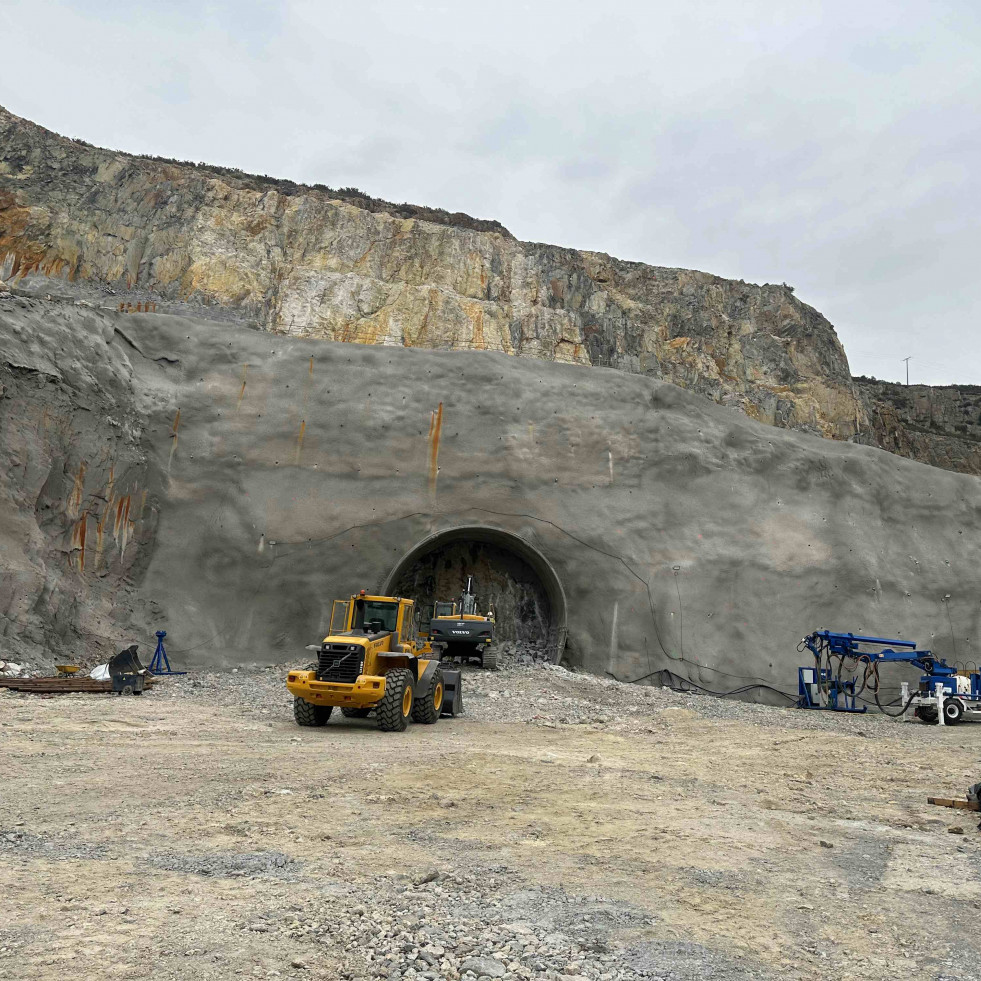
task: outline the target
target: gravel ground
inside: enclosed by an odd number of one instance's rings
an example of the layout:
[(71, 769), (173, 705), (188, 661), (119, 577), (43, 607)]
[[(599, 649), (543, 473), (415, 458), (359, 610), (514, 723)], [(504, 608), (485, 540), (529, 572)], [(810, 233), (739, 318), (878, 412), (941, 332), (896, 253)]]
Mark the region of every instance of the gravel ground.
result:
[(44, 698), (0, 692), (0, 762), (5, 776), (0, 825), (0, 976), (19, 979), (271, 977), (429, 979), (754, 979), (923, 977), (947, 981), (981, 979), (981, 840), (975, 815), (929, 807), (926, 795), (958, 796), (981, 777), (981, 724), (944, 729), (885, 719), (802, 712), (621, 684), (542, 664), (534, 651), (508, 651), (500, 672), (464, 668), (465, 716), (401, 734), (379, 734), (371, 721), (333, 720), (322, 730), (295, 727), (281, 667), (170, 679), (143, 697), (79, 696)]

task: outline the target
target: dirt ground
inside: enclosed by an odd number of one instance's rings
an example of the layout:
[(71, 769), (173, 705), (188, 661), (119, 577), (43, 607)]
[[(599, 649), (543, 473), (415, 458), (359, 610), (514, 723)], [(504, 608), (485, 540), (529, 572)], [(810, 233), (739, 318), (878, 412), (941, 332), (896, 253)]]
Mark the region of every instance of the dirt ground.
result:
[(981, 835), (976, 814), (930, 807), (927, 795), (959, 796), (981, 777), (981, 724), (945, 728), (741, 704), (623, 685), (553, 669), (522, 668), (465, 675), (466, 716), (387, 735), (365, 722), (334, 718), (323, 730), (296, 727), (280, 670), (167, 680), (141, 698), (104, 696), (36, 697), (0, 692), (0, 977), (14, 979), (461, 977), (719, 978), (981, 979)]

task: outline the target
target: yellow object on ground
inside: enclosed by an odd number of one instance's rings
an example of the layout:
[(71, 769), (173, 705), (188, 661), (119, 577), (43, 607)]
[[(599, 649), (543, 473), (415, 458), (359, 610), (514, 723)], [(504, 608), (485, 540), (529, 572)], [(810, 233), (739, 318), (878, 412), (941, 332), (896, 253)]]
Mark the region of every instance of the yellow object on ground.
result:
[(433, 651), (427, 640), (420, 643), (413, 601), (397, 597), (367, 595), (364, 590), (347, 600), (333, 602), (330, 633), (320, 644), (308, 648), (317, 651), (317, 666), (288, 672), (287, 688), (294, 697), (294, 717), (300, 726), (321, 726), (327, 723), (333, 709), (338, 706), (346, 717), (363, 717), (374, 711), (379, 728), (386, 731), (404, 731), (410, 720), (430, 724), (439, 720), (443, 699), (443, 679), (439, 661), (429, 656)]

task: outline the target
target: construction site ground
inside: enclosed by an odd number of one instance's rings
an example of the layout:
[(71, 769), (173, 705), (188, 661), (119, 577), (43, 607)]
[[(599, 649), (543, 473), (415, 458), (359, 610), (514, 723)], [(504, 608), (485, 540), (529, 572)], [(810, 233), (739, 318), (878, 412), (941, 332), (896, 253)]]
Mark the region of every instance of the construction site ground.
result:
[(930, 807), (927, 795), (959, 797), (981, 777), (981, 724), (939, 727), (746, 704), (617, 683), (542, 666), (465, 672), (465, 716), (393, 735), (336, 715), (323, 730), (296, 727), (280, 669), (167, 679), (143, 697), (88, 695), (41, 697), (0, 691), (0, 977), (11, 979), (448, 978), (866, 979), (909, 977), (965, 981), (981, 978), (981, 844), (977, 813)]

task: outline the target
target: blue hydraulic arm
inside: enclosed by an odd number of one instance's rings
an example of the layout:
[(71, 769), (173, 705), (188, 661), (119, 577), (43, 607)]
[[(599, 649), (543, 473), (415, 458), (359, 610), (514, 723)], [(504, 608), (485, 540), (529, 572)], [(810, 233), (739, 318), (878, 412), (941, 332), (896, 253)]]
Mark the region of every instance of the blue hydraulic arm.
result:
[[(875, 662), (910, 663), (929, 675), (946, 676), (956, 675), (956, 669), (946, 664), (944, 660), (934, 656), (931, 651), (918, 649), (915, 641), (874, 637), (822, 630), (814, 632), (803, 640), (803, 644), (819, 659), (825, 654), (866, 660), (870, 663)], [(873, 646), (881, 649), (871, 651), (863, 650), (864, 646)]]

